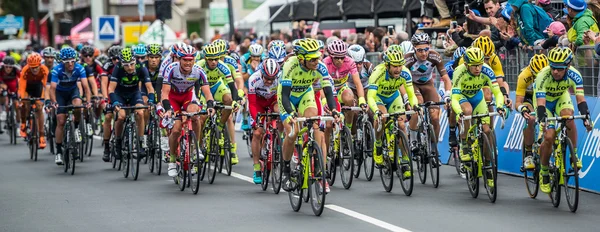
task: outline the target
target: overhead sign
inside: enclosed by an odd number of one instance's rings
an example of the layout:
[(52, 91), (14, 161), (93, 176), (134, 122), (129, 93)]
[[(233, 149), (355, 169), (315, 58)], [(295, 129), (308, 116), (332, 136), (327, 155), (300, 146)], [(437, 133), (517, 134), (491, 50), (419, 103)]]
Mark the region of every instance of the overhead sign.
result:
[(3, 30), (8, 28), (21, 29), (24, 27), (24, 20), (23, 16), (15, 16), (10, 14), (3, 17), (0, 17), (0, 30)]
[(210, 26), (223, 26), (229, 23), (228, 7), (226, 3), (216, 2), (211, 2), (209, 6), (209, 20)]
[(177, 42), (177, 36), (175, 32), (166, 24), (161, 27), (161, 23), (160, 20), (155, 20), (140, 37), (140, 42), (147, 44), (155, 43), (160, 44), (163, 42), (163, 35), (164, 37), (165, 46), (168, 46)]
[(115, 41), (119, 40), (119, 16), (117, 15), (107, 15), (105, 16), (101, 16), (97, 18), (96, 22), (98, 26), (97, 39), (101, 41)]
[(122, 26), (123, 34), (123, 45), (127, 46), (130, 45), (137, 44), (139, 41), (139, 36), (140, 36), (148, 29), (149, 25), (147, 22), (143, 22), (143, 23), (140, 27), (140, 23), (136, 22), (137, 23), (124, 23), (120, 26)]

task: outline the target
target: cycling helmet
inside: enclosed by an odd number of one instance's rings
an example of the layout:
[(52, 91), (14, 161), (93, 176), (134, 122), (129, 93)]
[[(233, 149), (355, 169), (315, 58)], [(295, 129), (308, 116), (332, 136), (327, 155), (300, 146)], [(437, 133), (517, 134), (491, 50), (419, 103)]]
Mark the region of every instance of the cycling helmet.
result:
[(133, 51), (135, 56), (143, 57), (147, 55), (146, 46), (142, 44), (138, 44), (137, 46), (133, 46)]
[(197, 54), (196, 50), (193, 46), (189, 45), (185, 45), (181, 47), (180, 46), (179, 52), (178, 50), (177, 56), (182, 59), (195, 59), (195, 58)]
[(413, 45), (430, 44), (430, 37), (428, 34), (424, 33), (417, 33), (412, 36), (411, 41)]
[(384, 56), (383, 57), (386, 64), (391, 64), (397, 66), (406, 64), (405, 63), (404, 55), (401, 51), (395, 50), (391, 50), (389, 49), (384, 52)]
[(414, 52), (414, 48), (412, 42), (408, 41), (403, 41), (399, 46), (401, 47), (404, 54)]
[(348, 55), (357, 63), (359, 62), (363, 62), (365, 59), (365, 54), (366, 54), (364, 49), (362, 46), (358, 45), (354, 44), (356, 45), (351, 45), (348, 49)]
[(529, 68), (532, 73), (532, 74), (537, 75), (537, 73), (539, 73), (541, 69), (547, 66), (548, 66), (548, 58), (543, 54), (536, 54), (530, 59)]
[(116, 57), (118, 58), (120, 56), (122, 48), (121, 46), (114, 46), (110, 47), (108, 51), (108, 55), (111, 59)]
[(324, 42), (321, 40), (317, 40), (318, 46), (319, 44), (319, 49), (323, 49), (325, 46)]
[(563, 68), (570, 64), (573, 55), (571, 49), (570, 49), (566, 47), (558, 47), (551, 49), (548, 53), (548, 60), (551, 67), (559, 68)]
[(465, 52), (463, 57), (466, 65), (479, 65), (483, 64), (484, 60), (484, 54), (482, 50), (476, 47), (472, 46), (472, 47), (467, 48)]
[(492, 55), (495, 51), (495, 47), (493, 41), (487, 36), (481, 36), (474, 41), (472, 45), (477, 48), (481, 49), (485, 56), (488, 57)]
[(92, 56), (93, 58), (94, 52), (94, 48), (90, 46), (83, 46), (80, 50), (80, 54), (85, 57), (86, 56)]
[(42, 56), (45, 57), (56, 57), (56, 50), (52, 47), (48, 47), (44, 48), (41, 52)]
[(38, 53), (34, 53), (30, 55), (29, 55), (27, 59), (27, 64), (28, 66), (33, 68), (35, 67), (39, 67), (41, 65), (42, 59), (41, 55)]
[(67, 48), (62, 48), (60, 52), (60, 59), (63, 60), (71, 59), (75, 59), (77, 56), (75, 49), (74, 49), (70, 47), (65, 47)]
[(269, 59), (265, 59), (262, 63), (262, 68), (260, 69), (264, 77), (269, 80), (274, 80), (275, 78), (278, 74), (280, 70), (280, 66), (279, 65), (275, 59), (267, 58)]
[(329, 55), (333, 56), (342, 57), (346, 55), (347, 53), (347, 51), (348, 45), (344, 42), (341, 40), (337, 39), (332, 41), (328, 44), (327, 49), (329, 53)]
[(151, 55), (157, 55), (162, 56), (162, 47), (158, 44), (150, 44), (147, 46), (148, 54)]
[(250, 44), (249, 51), (251, 56), (262, 56), (263, 52), (263, 47), (261, 45), (257, 44), (252, 44), (251, 46)]
[(229, 50), (229, 44), (226, 40), (220, 39), (216, 39), (218, 40), (213, 41), (213, 45), (214, 44), (220, 47), (222, 51), (226, 52), (227, 51)]
[(2, 61), (3, 65), (8, 66), (12, 66), (16, 64), (16, 63), (15, 59), (11, 56), (8, 56), (4, 57)]
[(97, 57), (98, 63), (99, 61), (102, 65), (103, 64), (109, 61), (109, 57), (103, 54), (102, 54)]
[(271, 46), (268, 53), (268, 57), (274, 59), (278, 62), (283, 62), (283, 61), (287, 55), (285, 48), (277, 45), (273, 46)]
[(76, 45), (76, 51), (81, 51), (84, 46), (82, 43), (80, 43)]
[(120, 58), (123, 63), (129, 63), (133, 61), (135, 61), (134, 58), (133, 53), (131, 48), (127, 47), (121, 50)]
[(458, 61), (464, 54), (466, 50), (466, 47), (459, 47), (454, 51), (453, 55), (453, 59), (456, 61)]
[(278, 47), (285, 48), (285, 43), (281, 40), (274, 40), (270, 42), (268, 46), (269, 48)]
[(401, 49), (403, 48), (398, 45), (391, 45), (385, 50), (394, 50), (402, 52), (404, 55), (404, 51)]
[(179, 42), (177, 43), (170, 47), (172, 48), (170, 50), (172, 54), (177, 54), (177, 52), (181, 46), (182, 48), (182, 46), (186, 44), (182, 42)]
[(319, 58), (321, 55), (319, 51), (322, 47), (317, 41), (321, 41), (309, 38), (305, 38), (298, 41), (296, 47), (295, 45), (295, 49), (300, 56), (308, 58)]
[(218, 58), (220, 55), (220, 49), (216, 45), (211, 43), (211, 44), (206, 45), (203, 49), (205, 56), (205, 57), (209, 59), (214, 58)]

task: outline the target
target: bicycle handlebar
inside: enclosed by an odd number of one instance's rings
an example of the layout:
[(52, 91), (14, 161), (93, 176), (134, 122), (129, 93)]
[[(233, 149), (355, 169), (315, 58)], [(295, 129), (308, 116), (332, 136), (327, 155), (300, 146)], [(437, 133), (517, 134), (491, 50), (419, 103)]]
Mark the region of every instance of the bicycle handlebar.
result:
[(333, 121), (334, 119), (333, 117), (329, 116), (315, 116), (311, 117), (300, 117), (296, 118), (296, 123), (292, 124), (292, 130), (288, 135), (288, 137), (292, 138), (293, 136), (294, 138), (295, 124), (301, 122), (317, 120), (326, 121)]
[[(410, 111), (406, 111), (393, 113), (388, 113), (379, 115), (379, 118), (384, 117), (393, 117), (397, 116), (410, 115), (415, 114), (418, 112), (411, 110)], [(382, 128), (382, 123), (378, 123), (377, 132), (380, 132)]]
[(446, 102), (440, 102), (429, 101), (425, 102), (421, 104), (418, 105), (421, 107), (426, 107), (435, 106), (446, 105)]
[(574, 116), (574, 115), (572, 116), (564, 116), (554, 117), (550, 117), (546, 119), (547, 123), (549, 121), (562, 121), (566, 120), (581, 119), (587, 119), (587, 116), (585, 115), (580, 115)]

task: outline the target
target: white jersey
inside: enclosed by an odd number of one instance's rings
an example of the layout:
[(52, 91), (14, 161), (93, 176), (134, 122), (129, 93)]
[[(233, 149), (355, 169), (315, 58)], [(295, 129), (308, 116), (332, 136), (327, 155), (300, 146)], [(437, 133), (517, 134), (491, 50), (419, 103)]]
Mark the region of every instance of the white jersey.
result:
[(189, 91), (194, 88), (197, 84), (200, 86), (205, 85), (209, 85), (204, 70), (199, 66), (194, 64), (191, 72), (187, 75), (181, 73), (180, 64), (179, 62), (174, 62), (165, 68), (163, 83), (171, 86), (171, 91), (179, 93), (184, 93)]
[(167, 67), (168, 66), (173, 62), (171, 54), (169, 53), (162, 61), (160, 65), (158, 76), (158, 78), (164, 78), (164, 72)]
[(257, 71), (252, 74), (249, 78), (248, 94), (255, 94), (260, 97), (265, 99), (269, 99), (276, 95), (277, 93), (278, 82), (281, 77), (281, 72), (279, 72), (278, 76), (274, 82), (269, 86), (266, 85), (263, 80), (261, 71)]

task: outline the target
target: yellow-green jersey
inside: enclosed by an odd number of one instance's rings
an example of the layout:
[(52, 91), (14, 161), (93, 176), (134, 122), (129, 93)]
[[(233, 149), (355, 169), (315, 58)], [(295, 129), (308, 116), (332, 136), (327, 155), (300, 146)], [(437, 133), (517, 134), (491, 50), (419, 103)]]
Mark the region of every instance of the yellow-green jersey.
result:
[(369, 85), (367, 95), (367, 102), (372, 111), (375, 112), (378, 110), (377, 104), (379, 98), (383, 104), (387, 105), (392, 102), (397, 98), (403, 99), (401, 98), (399, 88), (404, 85), (408, 95), (411, 106), (414, 106), (418, 104), (418, 100), (414, 92), (411, 72), (407, 67), (403, 66), (399, 78), (393, 78), (388, 72), (386, 64), (383, 63), (376, 66), (369, 78), (368, 85)]
[(236, 79), (241, 78), (241, 75), (239, 71), (238, 72), (238, 67), (239, 67), (237, 62), (235, 59), (228, 55), (227, 54), (224, 58), (223, 62), (226, 64), (232, 75), (233, 79)]
[(568, 94), (568, 89), (572, 88), (577, 96), (584, 96), (583, 79), (579, 71), (572, 66), (566, 71), (565, 75), (562, 80), (557, 81), (553, 79), (552, 73), (552, 69), (548, 66), (540, 70), (535, 80), (534, 89), (536, 98), (543, 98), (550, 102), (554, 102), (560, 98), (566, 91)]
[(470, 73), (466, 65), (460, 65), (454, 70), (452, 81), (453, 79), (452, 89), (451, 104), (454, 111), (457, 115), (462, 113), (461, 103), (468, 102), (475, 108), (483, 99), (483, 93), (482, 88), (485, 86), (490, 86), (498, 108), (504, 108), (504, 97), (497, 82), (494, 72), (490, 66), (484, 63), (480, 74), (476, 76)]
[(206, 74), (209, 85), (211, 88), (217, 84), (221, 81), (226, 84), (232, 83), (233, 81), (232, 74), (230, 70), (227, 66), (223, 61), (219, 61), (217, 64), (216, 68), (212, 69), (209, 68), (207, 64), (205, 59), (199, 60), (196, 64), (203, 68)]

